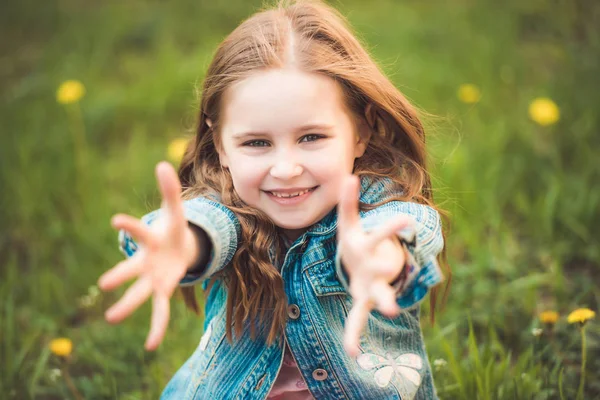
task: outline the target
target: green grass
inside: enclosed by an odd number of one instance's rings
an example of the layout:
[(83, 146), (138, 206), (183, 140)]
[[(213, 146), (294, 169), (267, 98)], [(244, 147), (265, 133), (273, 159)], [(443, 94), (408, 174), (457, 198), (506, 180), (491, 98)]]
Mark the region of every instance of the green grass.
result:
[[(380, 63), (405, 95), (434, 116), (425, 117), (436, 200), (450, 212), (452, 224), (447, 243), (453, 277), (450, 298), (434, 327), (422, 323), (431, 361), (445, 359), (446, 365), (433, 368), (441, 399), (558, 399), (561, 385), (566, 399), (575, 398), (579, 382), (581, 340), (577, 327), (566, 324), (565, 315), (579, 306), (598, 310), (600, 262), (600, 133), (600, 52), (599, 9), (592, 0), (508, 2), (477, 1), (360, 1), (336, 2)], [(0, 392), (8, 398), (73, 398), (64, 376), (52, 381), (50, 370), (61, 367), (61, 361), (47, 350), (50, 339), (62, 336), (72, 338), (74, 349), (68, 366), (73, 383), (85, 398), (155, 399), (195, 346), (201, 335), (201, 322), (175, 300), (167, 338), (156, 354), (143, 351), (143, 341), (150, 325), (148, 304), (118, 327), (103, 321), (103, 312), (120, 294), (101, 295), (91, 308), (79, 304), (100, 274), (122, 258), (108, 219), (118, 211), (140, 216), (159, 205), (153, 170), (155, 163), (165, 158), (169, 140), (188, 134), (195, 120), (196, 90), (218, 42), (261, 3), (238, 0), (221, 4), (203, 0), (170, 2), (130, 1), (126, 2), (26, 1), (10, 3), (0, 15), (1, 86), (0, 185)], [(588, 351), (585, 399), (600, 394), (600, 328), (596, 320), (587, 325)], [(560, 108), (561, 120), (548, 128), (536, 125), (526, 114), (531, 100), (550, 96)], [(56, 88), (67, 79), (80, 79), (88, 91), (79, 105), (63, 106), (55, 101)], [(539, 337), (532, 336), (538, 311), (556, 309), (563, 318)], [(481, 89), (482, 99), (472, 106), (460, 102), (455, 94), (462, 83), (473, 83)], [(79, 160), (74, 148), (73, 134), (85, 135), (86, 151)]]

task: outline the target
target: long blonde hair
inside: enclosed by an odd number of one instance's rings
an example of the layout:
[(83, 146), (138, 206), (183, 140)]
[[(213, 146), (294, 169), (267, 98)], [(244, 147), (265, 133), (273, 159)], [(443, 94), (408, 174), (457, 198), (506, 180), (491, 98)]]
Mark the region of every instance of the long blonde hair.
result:
[[(429, 175), (426, 166), (425, 134), (416, 110), (381, 71), (351, 32), (341, 14), (325, 4), (315, 1), (295, 1), (282, 3), (253, 15), (242, 23), (219, 45), (203, 83), (196, 135), (186, 151), (179, 170), (179, 176), (184, 189), (183, 197), (187, 199), (210, 194), (219, 196), (220, 202), (235, 213), (241, 225), (241, 239), (231, 264), (212, 280), (222, 278), (227, 288), (227, 337), (231, 342), (233, 325), (237, 336), (241, 335), (243, 324), (250, 321), (254, 337), (257, 324), (268, 327), (267, 343), (272, 343), (282, 332), (286, 319), (286, 298), (282, 278), (269, 256), (271, 245), (278, 250), (277, 259), (281, 256), (277, 228), (265, 213), (244, 203), (235, 190), (228, 170), (221, 167), (217, 150), (221, 149), (220, 129), (222, 103), (226, 90), (237, 82), (260, 70), (293, 66), (307, 72), (323, 74), (334, 79), (341, 87), (346, 107), (355, 120), (367, 123), (371, 133), (368, 147), (363, 156), (355, 161), (354, 174), (360, 176), (387, 177), (396, 185), (399, 195), (385, 201), (396, 200), (418, 202), (435, 208)], [(186, 304), (198, 313), (198, 307), (192, 287), (182, 288)], [(432, 321), (438, 287), (430, 296)], [(449, 278), (444, 249), (441, 257)], [(361, 210), (375, 208), (361, 203)]]

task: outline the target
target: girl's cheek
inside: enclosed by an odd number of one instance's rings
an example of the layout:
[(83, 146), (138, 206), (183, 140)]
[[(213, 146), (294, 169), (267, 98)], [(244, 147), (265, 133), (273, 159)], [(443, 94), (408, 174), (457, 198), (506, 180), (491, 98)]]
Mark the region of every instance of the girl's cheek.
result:
[(352, 163), (348, 161), (348, 157), (343, 156), (342, 152), (336, 151), (332, 151), (328, 152), (320, 152), (309, 159), (307, 162), (311, 167), (311, 171), (315, 171), (320, 175), (328, 176), (335, 175), (344, 175), (352, 169)]
[(261, 187), (263, 178), (268, 171), (261, 161), (257, 159), (247, 159), (239, 159), (234, 167), (238, 185), (242, 186), (246, 190), (252, 188)]

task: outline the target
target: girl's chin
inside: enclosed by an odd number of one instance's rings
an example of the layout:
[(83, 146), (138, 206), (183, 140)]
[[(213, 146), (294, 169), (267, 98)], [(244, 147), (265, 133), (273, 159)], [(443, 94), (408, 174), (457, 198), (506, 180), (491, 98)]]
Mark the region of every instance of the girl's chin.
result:
[(274, 224), (281, 230), (293, 232), (294, 231), (303, 231), (307, 229), (315, 223), (311, 220), (301, 221), (296, 221), (296, 223), (290, 224), (288, 219), (287, 223), (282, 221), (278, 218), (271, 217)]
[(304, 210), (298, 213), (303, 215), (297, 215), (295, 219), (292, 213), (286, 215), (285, 213), (282, 214), (265, 211), (271, 220), (280, 230), (293, 231), (299, 231), (303, 232), (307, 230), (315, 224), (319, 222), (323, 217), (327, 215), (329, 211), (324, 210), (321, 212), (316, 214), (310, 210)]
[(300, 237), (308, 229), (304, 229), (292, 230), (282, 229), (282, 232), (289, 240), (294, 241)]
[(274, 220), (275, 225), (280, 229), (286, 231), (300, 231), (308, 229), (314, 223), (304, 223), (291, 225), (289, 224), (281, 224), (276, 220)]

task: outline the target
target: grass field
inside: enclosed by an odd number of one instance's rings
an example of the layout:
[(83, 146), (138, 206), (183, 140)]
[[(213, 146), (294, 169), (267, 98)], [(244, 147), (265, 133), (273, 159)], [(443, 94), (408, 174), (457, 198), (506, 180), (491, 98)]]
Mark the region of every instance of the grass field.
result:
[[(598, 309), (600, 301), (600, 8), (594, 0), (474, 1), (335, 1), (399, 89), (424, 111), (436, 201), (449, 212), (451, 223), (447, 244), (453, 274), (448, 303), (433, 327), (424, 320), (423, 328), (441, 399), (600, 399), (600, 325), (597, 318), (585, 324), (586, 384), (581, 388), (582, 330), (565, 317), (576, 308)], [(121, 293), (100, 294), (93, 288), (99, 275), (122, 258), (109, 219), (117, 211), (140, 216), (160, 205), (153, 171), (173, 140), (190, 135), (195, 119), (196, 92), (217, 43), (262, 3), (255, 1), (121, 1), (25, 0), (3, 4), (0, 14), (0, 74), (2, 131), (0, 138), (0, 397), (11, 399), (115, 398), (156, 399), (170, 378), (196, 346), (202, 332), (201, 320), (184, 309), (182, 301), (174, 300), (171, 324), (165, 341), (156, 353), (146, 353), (142, 347), (149, 325), (148, 304), (120, 326), (108, 326), (102, 313)], [(80, 100), (66, 105), (56, 100), (59, 86), (69, 80), (79, 80), (86, 90)], [(55, 338), (68, 338), (74, 347), (62, 347), (69, 357), (58, 357), (49, 346)], [(555, 319), (542, 311), (557, 311)]]

